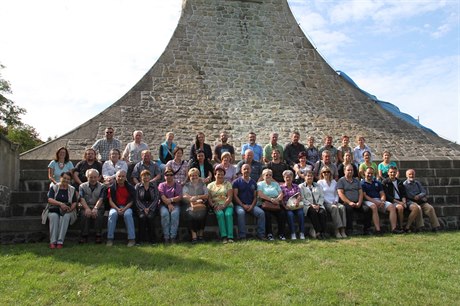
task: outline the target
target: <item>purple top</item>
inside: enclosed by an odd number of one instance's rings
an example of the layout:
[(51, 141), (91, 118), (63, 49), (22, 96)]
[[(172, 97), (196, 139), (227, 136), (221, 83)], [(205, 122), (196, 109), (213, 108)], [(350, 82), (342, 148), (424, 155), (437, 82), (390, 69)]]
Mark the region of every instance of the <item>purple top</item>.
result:
[(164, 195), (165, 196), (169, 199), (174, 197), (179, 196), (182, 194), (182, 186), (178, 183), (176, 182), (175, 181), (173, 186), (168, 186), (166, 182), (161, 182), (158, 188), (160, 195)]
[(297, 193), (300, 193), (300, 189), (297, 184), (292, 183), (292, 187), (290, 189), (285, 185), (287, 184), (281, 184), (280, 186), (283, 193), (283, 202), (286, 204), (290, 197)]

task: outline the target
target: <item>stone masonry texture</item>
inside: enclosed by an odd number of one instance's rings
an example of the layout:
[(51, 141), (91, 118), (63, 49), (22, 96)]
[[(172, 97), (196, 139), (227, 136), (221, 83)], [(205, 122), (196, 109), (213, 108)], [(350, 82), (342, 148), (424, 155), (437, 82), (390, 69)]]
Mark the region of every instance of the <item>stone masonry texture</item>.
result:
[(114, 127), (123, 147), (132, 140), (132, 132), (138, 129), (144, 131), (144, 140), (156, 155), (159, 144), (164, 141), (165, 134), (170, 131), (175, 133), (175, 140), (179, 145), (189, 148), (197, 132), (205, 132), (206, 142), (214, 146), (218, 141), (220, 130), (229, 131), (230, 141), (239, 152), (242, 143), (247, 142), (247, 132), (252, 131), (257, 133), (260, 145), (268, 144), (270, 132), (276, 131), (280, 135), (279, 140), (283, 145), (288, 142), (291, 132), (296, 130), (301, 133), (301, 142), (305, 143), (308, 135), (316, 136), (318, 147), (324, 135), (332, 135), (338, 147), (342, 134), (351, 135), (353, 147), (355, 135), (363, 135), (374, 152), (380, 156), (384, 149), (391, 150), (395, 159), (443, 157), (457, 159), (460, 155), (460, 146), (415, 127), (391, 115), (346, 82), (327, 64), (308, 40), (293, 17), (286, 0), (184, 0), (182, 14), (174, 34), (164, 52), (155, 64), (131, 90), (101, 113), (72, 131), (21, 156), (22, 159), (51, 159), (56, 149), (61, 146), (68, 146), (72, 159), (79, 159), (83, 154), (84, 148), (92, 145), (96, 139), (103, 138), (105, 126)]

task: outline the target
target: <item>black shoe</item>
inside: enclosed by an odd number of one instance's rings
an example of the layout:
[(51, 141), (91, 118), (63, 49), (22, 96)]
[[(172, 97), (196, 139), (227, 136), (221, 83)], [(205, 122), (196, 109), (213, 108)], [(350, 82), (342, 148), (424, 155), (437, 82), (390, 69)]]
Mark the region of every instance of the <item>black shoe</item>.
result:
[(434, 233), (437, 233), (440, 229), (440, 227), (434, 227), (434, 229), (433, 227), (431, 231)]
[(375, 231), (374, 234), (377, 236), (383, 236), (383, 233), (380, 229), (379, 231)]
[(192, 244), (197, 244), (198, 243), (198, 239), (197, 238), (193, 238), (191, 241)]
[(198, 236), (197, 239), (199, 243), (201, 243), (205, 242), (204, 238), (202, 236)]
[(396, 228), (394, 229), (393, 229), (391, 233), (394, 234), (402, 234), (405, 232), (400, 230)]
[(88, 242), (88, 237), (81, 237), (78, 242), (80, 244), (84, 244)]

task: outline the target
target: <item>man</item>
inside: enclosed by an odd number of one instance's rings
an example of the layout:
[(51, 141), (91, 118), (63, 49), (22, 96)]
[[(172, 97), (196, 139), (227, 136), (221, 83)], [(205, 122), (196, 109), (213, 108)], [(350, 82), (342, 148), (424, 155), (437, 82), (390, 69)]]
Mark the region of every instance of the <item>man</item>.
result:
[(86, 171), (90, 169), (96, 169), (100, 175), (102, 172), (102, 164), (96, 160), (96, 153), (94, 149), (90, 148), (85, 150), (84, 159), (76, 164), (75, 168), (73, 169), (73, 173), (74, 187), (78, 190), (80, 184), (88, 181), (86, 175)]
[(114, 139), (114, 129), (111, 127), (107, 127), (105, 130), (105, 138), (97, 140), (92, 146), (92, 147), (96, 152), (99, 156), (99, 160), (103, 163), (109, 159), (109, 154), (112, 149), (116, 149), (121, 150), (121, 143), (118, 139)]
[(248, 149), (245, 152), (243, 160), (242, 160), (238, 163), (236, 167), (236, 171), (237, 175), (242, 175), (242, 167), (244, 164), (248, 164), (250, 166), (251, 170), (250, 176), (254, 181), (258, 182), (263, 169), (261, 163), (254, 160), (254, 153), (252, 150)]
[[(420, 206), (423, 213), (429, 217), (432, 229), (432, 231), (437, 232), (440, 228), (440, 224), (437, 217), (433, 206), (429, 204), (426, 196), (427, 194), (425, 189), (420, 182), (415, 179), (415, 169), (408, 169), (406, 172), (406, 180), (403, 184), (406, 190), (407, 196), (408, 199), (416, 203)], [(421, 212), (419, 218), (424, 218)]]
[(135, 165), (132, 173), (131, 177), (135, 185), (139, 183), (141, 181), (140, 177), (140, 173), (144, 170), (149, 170), (152, 176), (151, 182), (155, 182), (158, 183), (161, 178), (161, 171), (159, 167), (151, 158), (151, 153), (149, 150), (145, 150), (141, 152), (141, 156), (142, 160)]
[(109, 187), (107, 195), (111, 207), (109, 212), (108, 223), (107, 246), (112, 246), (117, 222), (119, 216), (123, 216), (127, 232), (128, 232), (128, 242), (127, 246), (131, 247), (135, 245), (135, 232), (132, 208), (135, 198), (135, 188), (126, 181), (126, 171), (120, 169), (116, 174), (116, 182)]
[(247, 149), (253, 150), (254, 154), (254, 160), (258, 162), (262, 161), (263, 154), (263, 150), (261, 146), (260, 145), (256, 143), (256, 135), (253, 131), (248, 134), (248, 138), (249, 142), (243, 145), (241, 150), (242, 154), (242, 158), (244, 158), (244, 155)]
[(324, 152), (325, 150), (329, 151), (330, 155), (331, 163), (336, 164), (337, 162), (337, 148), (334, 147), (332, 143), (333, 141), (333, 140), (332, 136), (328, 135), (324, 138), (324, 146), (319, 149), (319, 153), (321, 156), (323, 151)]
[(391, 226), (391, 232), (394, 234), (401, 234), (402, 232), (397, 229), (397, 216), (395, 206), (391, 203), (386, 200), (385, 193), (383, 189), (382, 184), (378, 181), (374, 179), (374, 170), (371, 166), (365, 170), (365, 178), (361, 182), (361, 186), (363, 190), (364, 200), (364, 204), (370, 208), (372, 212), (372, 218), (374, 225), (377, 236), (378, 235), (382, 234), (380, 226), (379, 216), (378, 212), (385, 213), (389, 213), (389, 217)]
[(96, 235), (95, 242), (100, 244), (102, 241), (102, 230), (104, 215), (104, 204), (103, 202), (105, 194), (104, 185), (99, 182), (99, 172), (95, 169), (90, 169), (86, 171), (87, 182), (83, 183), (79, 186), (80, 203), (82, 208), (80, 211), (81, 222), (80, 220), (81, 230), (80, 243), (86, 243), (88, 240), (90, 219), (93, 219), (94, 221)]
[(275, 148), (276, 149), (280, 152), (280, 159), (283, 160), (283, 147), (277, 143), (278, 137), (278, 133), (272, 132), (270, 135), (270, 143), (269, 143), (264, 147), (263, 154), (263, 159), (264, 163), (268, 163), (268, 162), (272, 161), (272, 152)]
[(308, 146), (306, 147), (307, 161), (310, 165), (314, 166), (315, 163), (320, 160), (320, 155), (318, 150), (314, 145), (315, 139), (313, 136), (309, 136), (307, 140), (307, 144)]
[[(398, 172), (397, 168), (391, 165), (388, 172), (388, 178), (384, 179), (382, 183), (385, 193), (387, 201), (391, 202), (396, 208), (398, 216), (400, 228), (405, 230), (403, 232), (409, 232), (412, 224), (416, 219), (423, 222), (418, 222), (417, 229), (424, 225), (422, 218), (418, 218), (419, 214), (421, 214), (421, 210), (419, 206), (415, 202), (407, 201), (406, 190), (403, 183), (404, 182), (396, 178)], [(404, 217), (404, 211), (406, 209), (410, 212), (406, 226), (404, 227), (403, 223)]]
[(353, 168), (350, 163), (345, 169), (345, 176), (339, 179), (337, 183), (337, 188), (339, 197), (341, 202), (345, 205), (346, 209), (346, 233), (349, 237), (352, 233), (353, 229), (354, 212), (360, 212), (364, 214), (363, 225), (363, 234), (368, 234), (371, 223), (370, 211), (368, 207), (363, 205), (363, 192), (359, 180), (353, 176)]
[(291, 138), (291, 143), (290, 143), (285, 146), (283, 155), (286, 162), (291, 168), (294, 167), (295, 164), (299, 162), (298, 158), (298, 154), (303, 151), (307, 151), (306, 150), (303, 144), (299, 143), (300, 136), (299, 132), (296, 131), (292, 133)]
[(338, 169), (336, 165), (331, 161), (331, 155), (329, 151), (325, 149), (322, 153), (322, 160), (320, 160), (315, 163), (313, 172), (316, 180), (319, 180), (320, 178), (321, 169), (325, 166), (327, 166), (330, 168), (332, 177), (337, 181), (338, 179)]
[(237, 215), (238, 223), (239, 239), (246, 240), (246, 227), (245, 220), (246, 213), (253, 215), (257, 221), (257, 237), (262, 240), (265, 240), (265, 216), (264, 212), (260, 207), (256, 206), (257, 200), (257, 182), (250, 177), (251, 172), (251, 168), (249, 164), (244, 164), (241, 168), (242, 176), (236, 179), (232, 184), (233, 192), (233, 196), (235, 207), (235, 211)]
[(272, 161), (268, 162), (265, 167), (265, 168), (273, 170), (272, 171), (272, 177), (275, 181), (279, 183), (283, 183), (284, 181), (283, 172), (286, 170), (291, 170), (289, 166), (281, 160), (281, 154), (279, 150), (277, 149), (273, 149), (271, 156)]
[[(353, 152), (353, 156), (354, 162), (357, 168), (359, 168), (359, 165), (364, 162), (363, 154), (367, 151), (371, 153), (371, 149), (365, 143), (365, 139), (362, 135), (358, 135), (356, 139), (358, 145), (354, 148)], [(372, 161), (372, 154), (371, 155), (371, 160), (369, 161)]]
[(221, 163), (221, 157), (224, 152), (228, 152), (232, 155), (231, 156), (233, 162), (235, 159), (235, 154), (234, 147), (231, 145), (227, 143), (228, 139), (228, 133), (224, 131), (220, 133), (220, 136), (221, 144), (216, 145), (214, 152), (213, 160), (217, 163)]

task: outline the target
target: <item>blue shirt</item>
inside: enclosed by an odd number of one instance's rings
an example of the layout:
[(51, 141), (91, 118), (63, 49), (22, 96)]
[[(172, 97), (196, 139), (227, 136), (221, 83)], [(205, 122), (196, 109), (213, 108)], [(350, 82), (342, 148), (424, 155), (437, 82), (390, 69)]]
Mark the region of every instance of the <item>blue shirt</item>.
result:
[(257, 184), (251, 177), (248, 182), (244, 180), (243, 177), (238, 177), (232, 184), (232, 188), (234, 189), (238, 189), (238, 197), (241, 201), (242, 203), (247, 205), (251, 205), (254, 199), (254, 192), (257, 191)]
[(247, 143), (243, 145), (241, 151), (242, 156), (244, 156), (245, 151), (248, 149), (252, 150), (254, 153), (254, 160), (261, 162), (263, 155), (263, 150), (261, 146), (255, 143), (254, 146), (252, 146), (248, 143)]
[(369, 183), (364, 180), (361, 181), (361, 184), (363, 192), (367, 194), (366, 195), (372, 198), (380, 198), (380, 192), (383, 191), (383, 187), (381, 183), (378, 181), (374, 179), (373, 179), (371, 183)]

